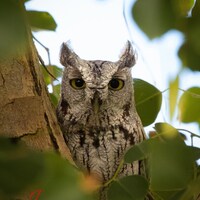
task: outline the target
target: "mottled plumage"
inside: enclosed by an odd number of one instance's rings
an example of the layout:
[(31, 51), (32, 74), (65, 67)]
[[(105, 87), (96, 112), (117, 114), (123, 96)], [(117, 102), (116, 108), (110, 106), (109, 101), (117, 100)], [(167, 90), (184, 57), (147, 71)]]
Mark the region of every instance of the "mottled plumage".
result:
[[(78, 166), (87, 173), (91, 174), (98, 178), (103, 183), (111, 179), (116, 171), (122, 158), (127, 150), (132, 146), (140, 142), (144, 139), (144, 134), (142, 125), (135, 108), (134, 97), (133, 83), (131, 75), (131, 68), (135, 63), (135, 56), (130, 42), (128, 41), (125, 49), (120, 58), (117, 62), (103, 61), (98, 60), (94, 61), (89, 61), (79, 58), (64, 42), (61, 49), (60, 61), (64, 67), (61, 90), (61, 98), (57, 110), (57, 114), (64, 136), (67, 145), (72, 153), (73, 159)], [(135, 162), (131, 164), (124, 164), (120, 173), (121, 176), (136, 174), (140, 174), (140, 162)]]

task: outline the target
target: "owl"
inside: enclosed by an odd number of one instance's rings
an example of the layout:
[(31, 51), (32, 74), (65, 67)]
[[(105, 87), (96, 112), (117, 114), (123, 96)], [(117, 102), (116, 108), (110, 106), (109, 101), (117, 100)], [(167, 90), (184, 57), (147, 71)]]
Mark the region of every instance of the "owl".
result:
[[(65, 43), (62, 44), (60, 56), (60, 61), (64, 68), (61, 89), (61, 96), (57, 110), (57, 115), (64, 137), (66, 143), (72, 155), (74, 161), (79, 168), (85, 172), (97, 178), (101, 183), (105, 183), (113, 177), (118, 169), (121, 161), (124, 155), (129, 148), (145, 139), (143, 128), (135, 107), (133, 81), (131, 74), (131, 69), (135, 62), (135, 55), (131, 44), (128, 40), (126, 45), (118, 61), (114, 62), (99, 60), (90, 61), (82, 59)], [(141, 174), (141, 164), (139, 160), (130, 164), (123, 164), (118, 175), (120, 177), (136, 174)]]

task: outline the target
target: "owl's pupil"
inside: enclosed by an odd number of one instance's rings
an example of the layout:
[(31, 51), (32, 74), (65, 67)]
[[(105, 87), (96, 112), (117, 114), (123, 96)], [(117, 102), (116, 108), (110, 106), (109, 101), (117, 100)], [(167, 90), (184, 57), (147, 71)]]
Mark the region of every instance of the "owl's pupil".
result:
[(83, 79), (76, 79), (75, 82), (76, 87), (81, 87), (85, 84), (84, 83)]
[(117, 79), (112, 79), (110, 82), (110, 86), (115, 89), (118, 88), (120, 83), (119, 82)]
[(116, 91), (121, 90), (122, 89), (124, 85), (124, 81), (120, 79), (116, 78), (114, 78), (110, 80), (109, 85), (108, 84), (109, 89)]
[(71, 79), (70, 81), (70, 85), (75, 89), (81, 89), (85, 88), (85, 83), (83, 79), (75, 78), (76, 79)]

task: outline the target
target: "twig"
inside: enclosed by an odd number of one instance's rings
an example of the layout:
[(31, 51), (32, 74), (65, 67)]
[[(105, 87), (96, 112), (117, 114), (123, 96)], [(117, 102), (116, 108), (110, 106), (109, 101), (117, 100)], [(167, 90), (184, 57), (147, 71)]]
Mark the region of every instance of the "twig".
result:
[(182, 131), (188, 132), (189, 133), (194, 137), (200, 138), (200, 136), (190, 131), (185, 129), (177, 128), (177, 130)]
[(33, 39), (45, 49), (47, 53), (49, 65), (51, 65), (50, 54), (49, 48), (48, 48), (44, 45), (33, 35), (32, 34)]
[(188, 130), (184, 129), (177, 128), (178, 131), (184, 131), (189, 133), (191, 138), (191, 146), (193, 146), (193, 138), (195, 137), (200, 138), (200, 136)]
[(190, 91), (179, 88), (177, 88), (181, 91), (187, 93), (196, 98), (200, 98), (200, 95), (195, 93), (191, 92)]
[[(44, 68), (45, 70), (53, 79), (58, 81), (58, 79), (50, 72), (49, 71), (47, 68), (47, 67), (44, 62), (42, 58), (37, 51), (37, 55), (39, 60), (41, 64)], [(49, 66), (51, 66), (50, 53), (49, 48), (48, 48), (44, 45), (33, 35), (32, 34), (33, 39), (39, 44), (46, 50), (48, 56)]]
[(44, 68), (45, 70), (53, 79), (58, 81), (58, 79), (50, 72), (49, 71), (46, 66), (42, 58), (39, 54), (37, 51), (37, 53), (38, 57), (41, 64)]
[(124, 160), (122, 159), (115, 173), (111, 179), (106, 182), (103, 186), (104, 187), (108, 186), (110, 183), (116, 179), (124, 163)]

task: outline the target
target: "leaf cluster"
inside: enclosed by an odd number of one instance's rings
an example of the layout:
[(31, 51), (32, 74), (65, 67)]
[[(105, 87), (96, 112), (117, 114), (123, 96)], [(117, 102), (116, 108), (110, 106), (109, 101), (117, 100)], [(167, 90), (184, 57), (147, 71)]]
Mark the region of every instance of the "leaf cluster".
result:
[(71, 199), (78, 200), (91, 199), (91, 196), (84, 189), (81, 185), (81, 183), (83, 180), (82, 174), (73, 166), (59, 156), (55, 154), (51, 153), (40, 153), (29, 149), (21, 144), (12, 143), (14, 142), (6, 138), (0, 138), (0, 199), (4, 200), (17, 199), (24, 199), (25, 195), (29, 199), (36, 199), (30, 196), (37, 195), (37, 190), (41, 191), (41, 196), (37, 199), (44, 200), (53, 200), (57, 199), (62, 200)]
[(126, 200), (132, 199), (141, 200), (147, 196), (157, 200), (177, 200), (179, 199), (184, 200), (197, 199), (200, 189), (200, 179), (199, 172), (200, 168), (196, 165), (196, 160), (200, 158), (200, 149), (195, 147), (187, 146), (184, 142), (180, 134), (175, 128), (168, 124), (164, 123), (155, 124), (155, 135), (151, 138), (131, 148), (126, 154), (124, 158), (126, 163), (130, 163), (134, 161), (147, 159), (146, 169), (148, 174), (148, 179), (146, 179), (142, 176), (135, 175), (114, 181), (108, 192), (110, 199), (121, 199), (116, 196), (118, 196)]
[(200, 1), (188, 0), (151, 0), (147, 1), (143, 0), (137, 0), (132, 8), (132, 15), (134, 20), (143, 32), (151, 39), (162, 36), (171, 30), (176, 30), (180, 32), (184, 35), (184, 42), (180, 48), (178, 54), (182, 62), (183, 66), (186, 66), (195, 71), (200, 71), (199, 61), (200, 49), (200, 44), (199, 39), (200, 29), (199, 25), (200, 15)]
[[(157, 123), (155, 126), (155, 134), (149, 139), (139, 144), (132, 147), (124, 157), (124, 163), (131, 163), (138, 160), (147, 162), (146, 167), (147, 177), (136, 175), (128, 176), (121, 179), (113, 179), (108, 189), (108, 200), (118, 199), (129, 200), (141, 200), (148, 198), (159, 200), (189, 200), (198, 199), (200, 188), (200, 168), (195, 161), (200, 158), (200, 149), (196, 147), (187, 146), (177, 129), (166, 123)], [(0, 137), (0, 199), (13, 199), (25, 195), (30, 197), (34, 192), (40, 190), (41, 192), (39, 199), (57, 199), (92, 200), (95, 196), (95, 189), (99, 187), (97, 183), (86, 179), (82, 175), (76, 168), (57, 155), (50, 153), (41, 153), (33, 151), (20, 144), (12, 143), (15, 141)]]
[(171, 80), (169, 84), (169, 105), (170, 119), (172, 119), (178, 106), (178, 118), (180, 122), (188, 123), (195, 122), (199, 124), (200, 112), (199, 113), (200, 105), (200, 97), (199, 95), (200, 89), (199, 85), (190, 88), (186, 90), (179, 88), (179, 84), (181, 77), (182, 79), (181, 73), (187, 68), (196, 72), (200, 71), (200, 65), (199, 67), (200, 59), (199, 53), (200, 51), (200, 43), (199, 38), (200, 30), (199, 26), (200, 14), (200, 1), (188, 0), (151, 0), (147, 1), (143, 0), (137, 0), (132, 8), (132, 15), (134, 20), (143, 32), (151, 39), (161, 37), (166, 34), (171, 30), (176, 30), (182, 33), (184, 37), (184, 42), (180, 47), (178, 51), (178, 55), (182, 63), (182, 67), (181, 71), (177, 75), (174, 80)]

